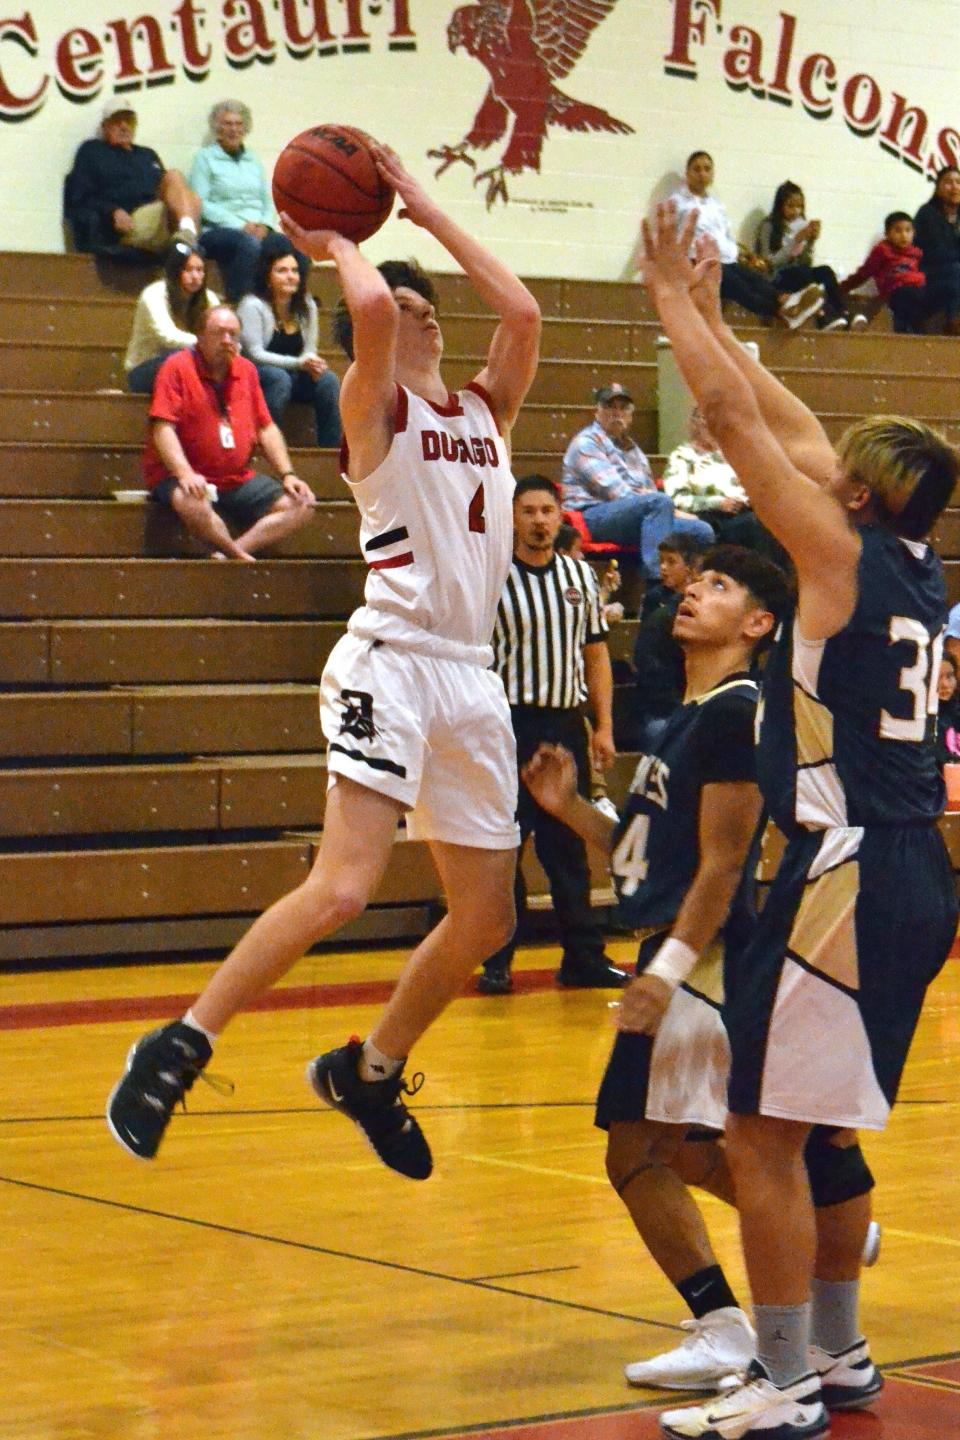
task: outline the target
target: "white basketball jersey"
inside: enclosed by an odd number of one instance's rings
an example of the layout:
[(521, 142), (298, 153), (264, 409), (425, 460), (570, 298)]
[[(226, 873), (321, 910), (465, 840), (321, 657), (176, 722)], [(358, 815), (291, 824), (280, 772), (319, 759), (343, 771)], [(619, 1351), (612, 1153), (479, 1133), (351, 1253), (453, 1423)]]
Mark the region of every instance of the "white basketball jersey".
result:
[[(361, 516), (360, 543), (369, 571), (365, 587), (365, 605), (355, 612), (349, 626), (351, 633), (448, 655), (458, 647), (489, 647), (499, 600), (511, 562), (513, 542), (512, 501), (514, 485), (504, 441), (498, 431), (489, 395), (473, 382), (439, 406), (398, 385), (393, 439), (386, 458), (368, 477), (351, 485)], [(491, 653), (468, 657), (489, 665)]]

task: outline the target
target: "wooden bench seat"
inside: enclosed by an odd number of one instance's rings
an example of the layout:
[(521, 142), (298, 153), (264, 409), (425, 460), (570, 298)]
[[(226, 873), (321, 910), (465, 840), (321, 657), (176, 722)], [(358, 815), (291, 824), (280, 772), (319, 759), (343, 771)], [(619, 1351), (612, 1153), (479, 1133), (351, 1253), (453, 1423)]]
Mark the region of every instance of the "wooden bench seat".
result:
[(32, 618), (79, 619), (267, 618), (272, 617), (341, 619), (361, 602), (368, 567), (360, 560), (316, 559), (263, 560), (255, 567), (203, 559), (0, 559), (0, 619)]
[[(205, 556), (210, 552), (191, 538), (170, 508), (145, 499), (131, 504), (110, 500), (52, 500), (0, 499), (0, 557), (90, 557)], [(341, 500), (319, 502), (309, 524), (277, 546), (275, 553), (291, 557), (353, 558), (359, 556), (359, 514), (344, 485)]]
[(315, 684), (260, 684), (116, 687), (104, 690), (60, 690), (41, 692), (0, 691), (0, 730), (8, 763), (35, 758), (104, 757), (314, 751), (324, 748), (319, 719), (319, 689)]

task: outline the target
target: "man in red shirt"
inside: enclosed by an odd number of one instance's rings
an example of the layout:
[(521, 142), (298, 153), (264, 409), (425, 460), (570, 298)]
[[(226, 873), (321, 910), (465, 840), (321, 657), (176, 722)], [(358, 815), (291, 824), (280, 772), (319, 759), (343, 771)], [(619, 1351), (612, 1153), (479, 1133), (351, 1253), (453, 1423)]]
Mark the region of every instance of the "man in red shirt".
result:
[[(228, 306), (216, 306), (208, 310), (195, 348), (174, 353), (158, 371), (150, 411), (151, 422), (142, 462), (144, 477), (154, 500), (171, 505), (189, 531), (218, 553), (251, 562), (255, 552), (275, 543), (311, 520), (315, 499), (310, 487), (293, 472), (284, 438), (268, 413), (254, 365), (239, 355), (240, 322)], [(249, 461), (258, 444), (281, 480), (255, 473)], [(240, 532), (234, 540), (227, 521)]]

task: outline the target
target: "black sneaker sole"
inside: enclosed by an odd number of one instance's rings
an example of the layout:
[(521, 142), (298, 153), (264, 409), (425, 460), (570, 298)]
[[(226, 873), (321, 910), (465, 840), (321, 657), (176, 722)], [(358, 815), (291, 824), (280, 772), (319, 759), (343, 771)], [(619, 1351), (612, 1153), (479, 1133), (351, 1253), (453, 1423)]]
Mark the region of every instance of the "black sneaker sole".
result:
[(842, 1386), (822, 1386), (822, 1401), (830, 1413), (841, 1413), (858, 1410), (869, 1406), (880, 1394), (884, 1386), (883, 1376), (876, 1371), (875, 1380), (868, 1385), (854, 1390), (850, 1387)]
[(106, 1121), (111, 1134), (118, 1144), (136, 1159), (144, 1163), (150, 1163), (156, 1155), (147, 1155), (132, 1147), (128, 1141), (120, 1132), (115, 1125), (110, 1112), (117, 1094), (129, 1074), (132, 1067), (133, 1059), (140, 1042), (136, 1041), (131, 1047), (127, 1056), (126, 1066), (123, 1074), (111, 1091), (106, 1102), (105, 1115)]

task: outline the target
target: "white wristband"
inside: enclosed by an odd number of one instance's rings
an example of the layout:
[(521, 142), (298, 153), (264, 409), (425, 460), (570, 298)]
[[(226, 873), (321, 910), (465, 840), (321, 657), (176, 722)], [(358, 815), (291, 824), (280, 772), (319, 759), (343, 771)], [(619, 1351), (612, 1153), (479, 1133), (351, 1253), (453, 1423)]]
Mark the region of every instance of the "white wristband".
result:
[(664, 981), (674, 989), (687, 978), (693, 969), (699, 957), (699, 952), (683, 941), (670, 937), (661, 945), (655, 957), (642, 973), (652, 975)]

